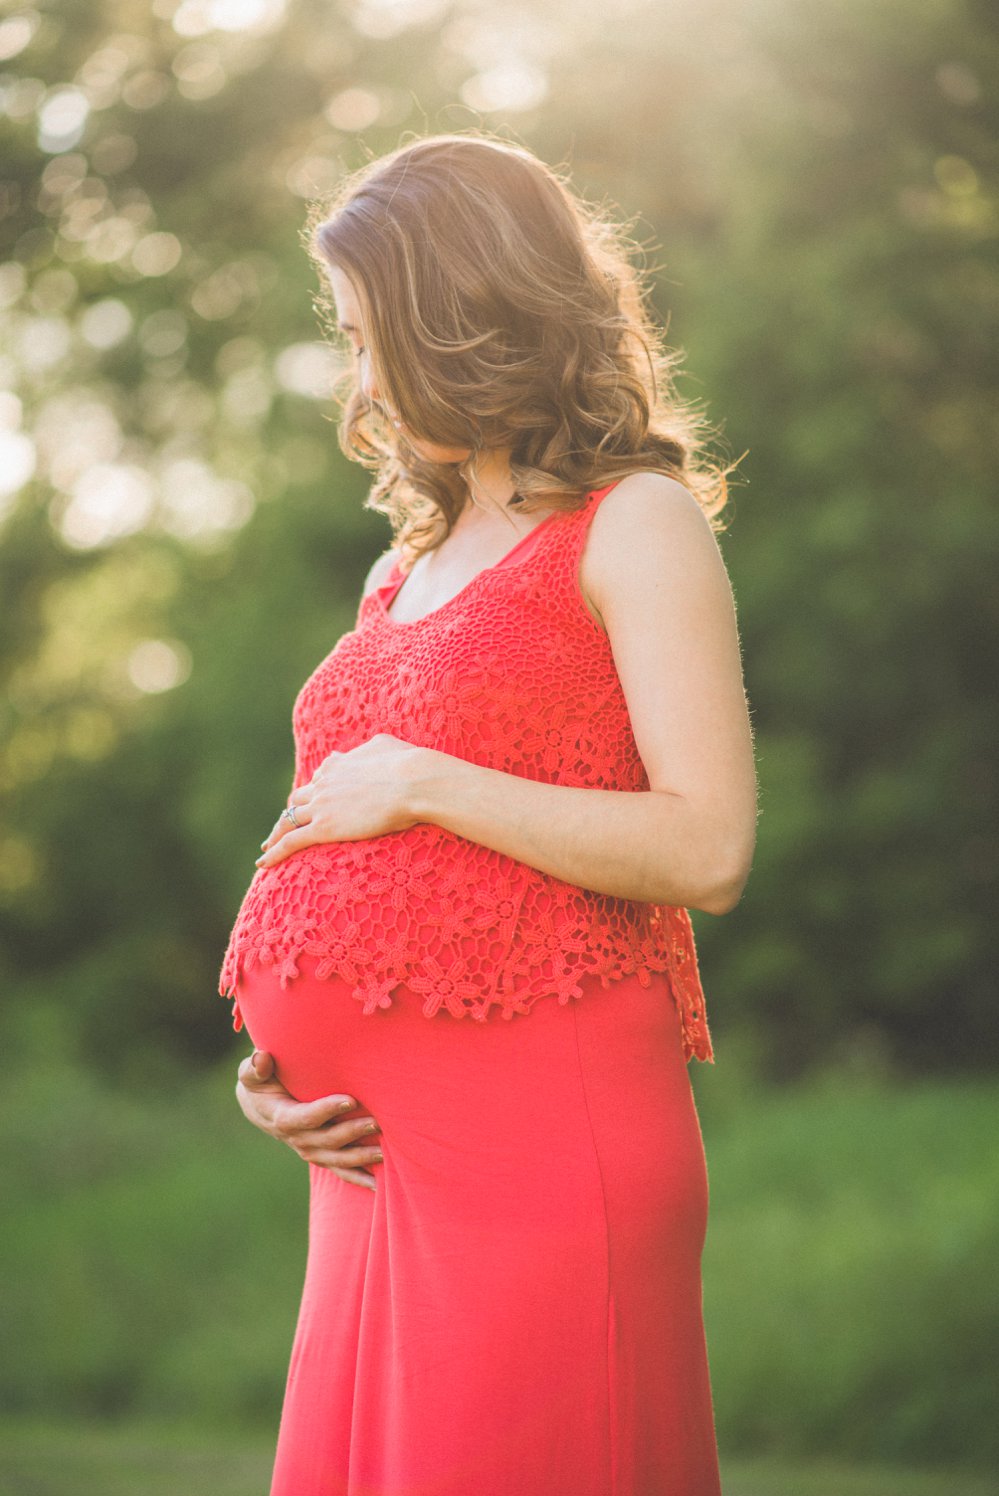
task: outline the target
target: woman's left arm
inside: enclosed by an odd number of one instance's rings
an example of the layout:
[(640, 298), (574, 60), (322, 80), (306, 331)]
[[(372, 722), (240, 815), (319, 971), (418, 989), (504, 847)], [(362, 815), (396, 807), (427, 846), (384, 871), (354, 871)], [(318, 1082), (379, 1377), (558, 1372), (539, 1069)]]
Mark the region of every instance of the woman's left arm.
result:
[(586, 543), (580, 580), (606, 627), (650, 791), (633, 793), (539, 783), (428, 750), (410, 785), (409, 808), (415, 821), (429, 821), (578, 886), (624, 898), (723, 913), (736, 905), (748, 878), (755, 846), (757, 794), (752, 735), (731, 586), (715, 536), (701, 507), (687, 489), (665, 476), (643, 473), (624, 479), (597, 507)]
[(737, 904), (751, 869), (756, 830), (756, 782), (752, 736), (731, 587), (714, 534), (701, 507), (686, 488), (663, 475), (642, 473), (623, 479), (596, 509), (585, 544), (580, 583), (605, 625), (650, 790), (622, 792), (533, 781), (381, 734), (349, 753), (329, 755), (312, 783), (291, 796), (310, 820), (297, 831), (281, 819), (264, 844), (263, 863), (270, 865), (311, 842), (372, 836), (428, 821), (574, 885), (621, 898), (725, 913)]

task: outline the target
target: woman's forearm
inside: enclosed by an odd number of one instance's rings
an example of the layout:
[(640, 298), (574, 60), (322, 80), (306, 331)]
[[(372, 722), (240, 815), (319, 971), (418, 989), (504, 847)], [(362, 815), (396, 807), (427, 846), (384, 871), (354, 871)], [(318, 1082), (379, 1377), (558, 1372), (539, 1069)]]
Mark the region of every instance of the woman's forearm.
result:
[(711, 827), (684, 796), (664, 791), (627, 792), (555, 785), (483, 767), (432, 749), (419, 749), (420, 758), (407, 778), (407, 804), (413, 823), (429, 822), (579, 887), (617, 897), (724, 913), (738, 901), (746, 874), (726, 858), (722, 830)]

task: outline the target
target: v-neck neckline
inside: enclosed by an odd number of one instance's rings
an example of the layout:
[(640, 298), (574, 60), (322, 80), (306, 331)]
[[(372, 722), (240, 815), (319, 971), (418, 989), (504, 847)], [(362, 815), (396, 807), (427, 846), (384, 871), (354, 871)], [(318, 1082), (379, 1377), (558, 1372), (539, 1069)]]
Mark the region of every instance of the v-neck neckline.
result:
[(391, 605), (409, 574), (393, 580), (388, 580), (375, 590), (374, 594), (380, 607), (383, 618), (395, 628), (413, 627), (440, 614), (460, 599), (483, 577), (504, 567), (522, 547), (566, 511), (555, 510), (524, 535), (496, 562), (480, 570), (461, 589), (440, 605), (415, 619), (401, 620), (394, 618), (389, 610)]

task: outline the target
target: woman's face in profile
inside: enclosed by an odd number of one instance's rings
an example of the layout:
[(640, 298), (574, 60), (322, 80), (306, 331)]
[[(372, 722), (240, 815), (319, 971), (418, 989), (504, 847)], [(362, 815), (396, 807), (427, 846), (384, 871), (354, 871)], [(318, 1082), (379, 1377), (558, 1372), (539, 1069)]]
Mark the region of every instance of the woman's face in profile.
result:
[(328, 272), (340, 327), (348, 337), (358, 362), (357, 378), (359, 387), (368, 401), (381, 407), (397, 430), (422, 459), (430, 462), (445, 463), (464, 462), (469, 456), (472, 449), (444, 447), (424, 440), (408, 429), (382, 398), (376, 382), (367, 335), (358, 298), (353, 285), (346, 273), (336, 265), (329, 265)]

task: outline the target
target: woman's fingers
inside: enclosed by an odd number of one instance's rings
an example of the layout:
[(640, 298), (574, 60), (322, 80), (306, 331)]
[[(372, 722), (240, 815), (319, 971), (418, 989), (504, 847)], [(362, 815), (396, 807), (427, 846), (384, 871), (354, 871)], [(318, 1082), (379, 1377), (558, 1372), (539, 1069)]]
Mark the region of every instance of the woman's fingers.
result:
[[(298, 1102), (288, 1096), (287, 1104), (281, 1106), (281, 1120), (290, 1135), (307, 1132), (330, 1126), (346, 1113), (355, 1109), (358, 1103), (350, 1096), (336, 1094), (320, 1098), (313, 1102)], [(373, 1120), (369, 1118), (359, 1119), (353, 1118), (352, 1122)]]
[(312, 819), (311, 797), (307, 791), (300, 790), (293, 793), (289, 805), (294, 811), (294, 821), (288, 813), (288, 808), (281, 813), (268, 836), (260, 845), (265, 850), (294, 830), (308, 825)]
[(301, 821), (297, 829), (286, 819), (281, 821), (262, 846), (261, 854), (255, 861), (257, 866), (270, 865), (303, 848), (323, 839), (313, 827), (312, 816)]
[[(379, 1129), (373, 1118), (361, 1117), (311, 1130), (295, 1129), (293, 1134), (286, 1134), (284, 1138), (300, 1155), (314, 1162), (332, 1163), (338, 1165), (351, 1162), (363, 1152), (369, 1154), (380, 1151), (380, 1147), (374, 1140), (374, 1135)], [(349, 1159), (342, 1158), (343, 1151), (350, 1148)], [(364, 1162), (371, 1161), (365, 1157)]]
[(368, 1147), (357, 1144), (337, 1147), (324, 1139), (317, 1139), (313, 1141), (303, 1141), (295, 1146), (295, 1150), (304, 1159), (311, 1163), (316, 1163), (326, 1167), (352, 1167), (358, 1165), (367, 1165), (382, 1162), (382, 1148), (374, 1141)]
[(330, 1171), (347, 1182), (356, 1184), (372, 1190), (376, 1190), (376, 1182), (373, 1177), (362, 1170), (334, 1168)]
[(377, 1122), (370, 1116), (343, 1118), (343, 1114), (357, 1108), (358, 1102), (350, 1095), (334, 1094), (309, 1102), (296, 1101), (276, 1078), (274, 1060), (266, 1051), (255, 1051), (239, 1065), (237, 1095), (243, 1114), (260, 1129), (288, 1146), (305, 1161), (329, 1169), (349, 1182), (373, 1189), (376, 1182), (363, 1166), (382, 1162), (383, 1155), (374, 1135), (380, 1131)]
[(238, 1068), (238, 1080), (245, 1086), (252, 1089), (254, 1085), (265, 1084), (273, 1079), (275, 1066), (273, 1058), (268, 1052), (255, 1050), (252, 1054), (241, 1062)]

